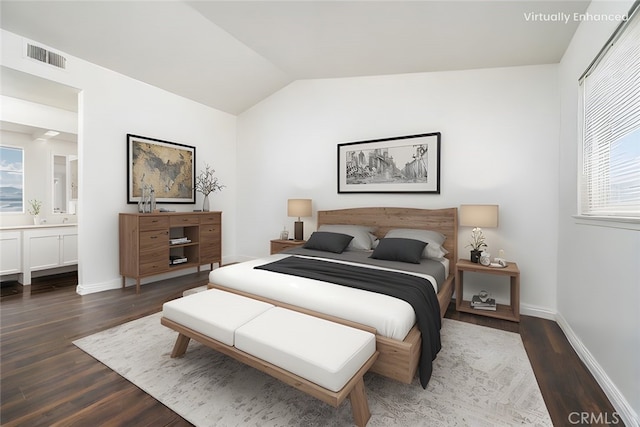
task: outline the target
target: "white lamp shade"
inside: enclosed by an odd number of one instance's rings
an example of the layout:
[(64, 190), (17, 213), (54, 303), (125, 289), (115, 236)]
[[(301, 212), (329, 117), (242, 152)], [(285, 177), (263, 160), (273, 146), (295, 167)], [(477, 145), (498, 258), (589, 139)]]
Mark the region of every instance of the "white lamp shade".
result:
[(498, 226), (498, 205), (461, 205), (460, 208), (459, 225), (461, 226), (494, 228)]
[(312, 199), (288, 199), (288, 216), (293, 217), (310, 217), (312, 214)]

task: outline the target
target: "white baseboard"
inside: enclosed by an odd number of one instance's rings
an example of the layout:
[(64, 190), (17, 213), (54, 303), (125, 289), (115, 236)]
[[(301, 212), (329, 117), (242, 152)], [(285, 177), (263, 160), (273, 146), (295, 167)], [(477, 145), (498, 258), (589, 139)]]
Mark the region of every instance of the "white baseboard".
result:
[(549, 309), (531, 305), (521, 304), (520, 309), (520, 313), (523, 315), (527, 315), (535, 317), (542, 318), (555, 321), (556, 319), (556, 312)]
[[(79, 284), (76, 289), (76, 292), (81, 295), (85, 295), (109, 290), (120, 289), (122, 286), (122, 278), (118, 277), (117, 279), (113, 279), (106, 282), (90, 284)], [(195, 267), (162, 274), (160, 274), (142, 279), (141, 280), (141, 287), (145, 284), (173, 278), (197, 272), (197, 268)], [(125, 281), (125, 287), (135, 286), (136, 282), (135, 279), (127, 278)], [(203, 265), (200, 269), (201, 274), (203, 272), (209, 271), (209, 265)], [(215, 269), (217, 264), (214, 264)]]
[(559, 312), (556, 316), (556, 321), (564, 333), (570, 343), (580, 358), (587, 367), (607, 396), (616, 410), (619, 416), (627, 427), (640, 427), (640, 421), (638, 416), (628, 402), (596, 360), (572, 329), (564, 317)]
[[(105, 282), (90, 284), (79, 284), (76, 289), (77, 294), (83, 295), (121, 288), (122, 284), (122, 277), (117, 278)], [(180, 276), (187, 274), (195, 273), (198, 269), (194, 268), (186, 269), (154, 276), (146, 278), (141, 280), (141, 286), (145, 284)], [(246, 261), (255, 259), (255, 257), (239, 256), (234, 256), (230, 257), (224, 257), (222, 263), (223, 265)], [(125, 287), (135, 286), (135, 279), (126, 278)], [(208, 265), (203, 265), (200, 270), (201, 272), (206, 271), (209, 269)], [(215, 264), (213, 268), (217, 268)]]
[(88, 285), (84, 284), (80, 284), (76, 287), (76, 291), (79, 295), (83, 295), (121, 288), (122, 283), (120, 278), (105, 282)]
[(569, 325), (565, 318), (560, 314), (545, 308), (525, 304), (521, 304), (520, 310), (522, 314), (555, 321), (560, 327), (571, 345), (582, 361), (587, 367), (607, 396), (616, 410), (619, 417), (627, 427), (640, 427), (640, 421), (637, 415), (626, 399), (611, 380), (606, 373)]

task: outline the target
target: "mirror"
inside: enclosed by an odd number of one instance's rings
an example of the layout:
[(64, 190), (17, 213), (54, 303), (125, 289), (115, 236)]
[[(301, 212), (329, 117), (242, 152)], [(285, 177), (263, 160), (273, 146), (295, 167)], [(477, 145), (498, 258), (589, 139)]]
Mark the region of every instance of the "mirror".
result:
[(52, 181), (53, 185), (53, 198), (52, 205), (54, 214), (75, 214), (78, 195), (78, 159), (76, 155), (53, 155), (53, 177)]

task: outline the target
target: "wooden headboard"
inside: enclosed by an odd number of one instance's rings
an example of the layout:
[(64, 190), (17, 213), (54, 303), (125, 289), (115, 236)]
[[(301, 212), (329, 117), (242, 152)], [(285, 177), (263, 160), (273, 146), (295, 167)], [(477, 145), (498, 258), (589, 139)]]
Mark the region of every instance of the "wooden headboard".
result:
[(368, 208), (355, 208), (318, 211), (318, 227), (324, 224), (343, 224), (373, 226), (377, 228), (375, 234), (381, 239), (390, 229), (399, 228), (405, 228), (430, 230), (442, 233), (447, 237), (443, 246), (449, 252), (446, 256), (450, 261), (450, 271), (453, 272), (457, 258), (457, 208), (431, 209), (376, 207)]

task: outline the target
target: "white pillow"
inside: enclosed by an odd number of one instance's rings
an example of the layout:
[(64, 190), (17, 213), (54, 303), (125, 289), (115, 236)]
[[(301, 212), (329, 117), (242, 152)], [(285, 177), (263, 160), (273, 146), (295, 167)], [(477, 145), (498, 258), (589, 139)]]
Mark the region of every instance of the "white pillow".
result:
[(326, 224), (319, 227), (318, 231), (340, 233), (350, 235), (354, 237), (347, 248), (347, 250), (371, 250), (373, 244), (377, 239), (376, 235), (371, 234), (375, 231), (375, 227), (362, 226), (356, 225), (326, 225)]
[(419, 240), (428, 243), (423, 252), (423, 258), (441, 259), (449, 252), (441, 246), (446, 239), (446, 236), (438, 232), (429, 230), (409, 229), (393, 229), (386, 233), (385, 238), (405, 238)]

